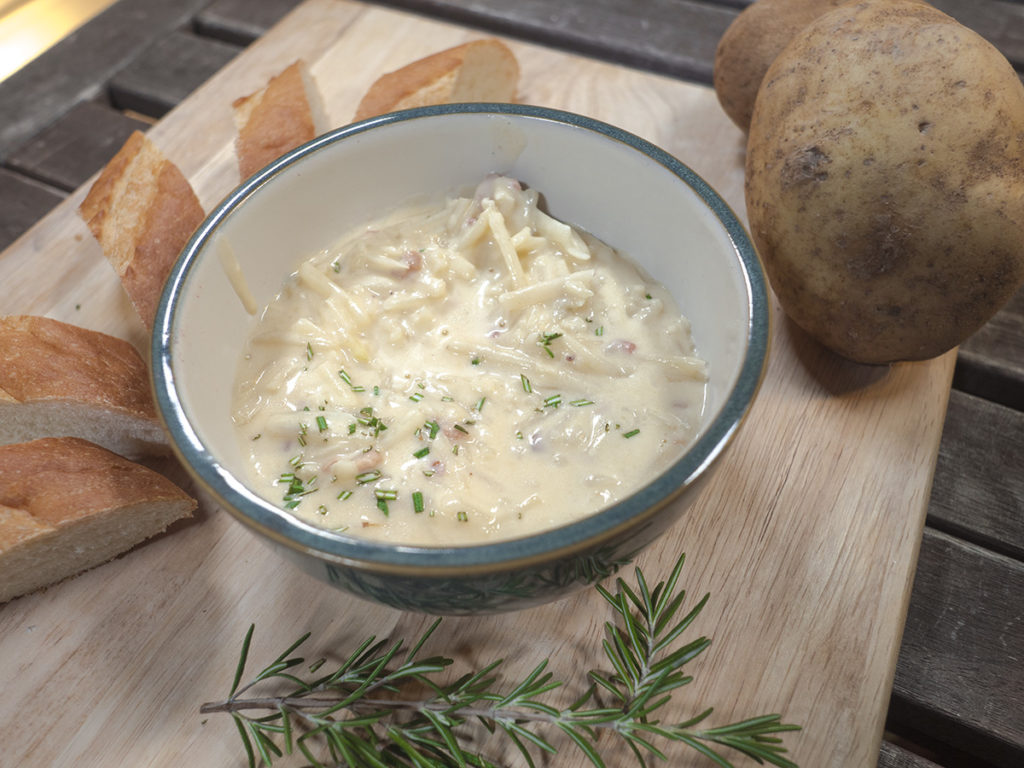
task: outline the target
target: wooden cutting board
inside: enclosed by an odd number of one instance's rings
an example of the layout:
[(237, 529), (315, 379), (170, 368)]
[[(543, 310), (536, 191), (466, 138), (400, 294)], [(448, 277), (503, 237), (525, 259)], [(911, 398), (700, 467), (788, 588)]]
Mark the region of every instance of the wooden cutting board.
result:
[[(951, 380), (954, 354), (923, 363), (863, 368), (825, 353), (788, 324), (776, 307), (771, 361), (759, 399), (726, 459), (688, 515), (639, 559), (651, 582), (665, 576), (680, 552), (689, 554), (682, 581), (695, 598), (710, 591), (711, 599), (692, 632), (713, 637), (712, 648), (687, 668), (697, 679), (677, 694), (668, 716), (679, 720), (713, 705), (709, 726), (772, 711), (805, 729), (785, 737), (793, 759), (804, 768), (875, 766)], [(226, 715), (200, 716), (199, 704), (226, 696), (246, 628), (256, 622), (252, 664), (267, 663), (303, 632), (313, 632), (307, 655), (347, 653), (368, 635), (414, 638), (430, 619), (364, 603), (318, 583), (276, 557), (223, 511), (204, 505), (194, 520), (100, 568), (0, 607), (0, 762), (6, 765), (235, 766), (245, 762), (234, 726)], [(150, 130), (150, 136), (190, 179), (208, 209), (237, 183), (230, 104), (301, 56), (310, 63), (334, 124), (348, 123), (362, 93), (375, 77), (417, 58), (471, 38), (479, 33), (345, 0), (308, 0)], [(618, 125), (661, 146), (698, 171), (742, 214), (743, 139), (706, 88), (510, 40), (522, 67), (521, 101), (580, 112)], [(38, 313), (117, 335), (145, 350), (147, 339), (112, 271), (76, 213), (84, 187), (0, 256), (0, 314)], [(611, 616), (599, 595), (589, 589), (563, 601), (516, 614), (445, 620), (430, 647), (474, 666), (504, 656), (512, 676), (550, 655), (556, 674), (576, 680), (582, 668), (603, 667), (601, 624)], [(710, 762), (680, 746), (669, 747), (670, 766), (708, 766)], [(551, 764), (573, 767), (588, 764), (569, 744)], [(609, 765), (632, 765), (629, 754), (613, 753)], [(166, 469), (184, 483), (180, 468)], [(510, 750), (509, 765), (522, 764)]]

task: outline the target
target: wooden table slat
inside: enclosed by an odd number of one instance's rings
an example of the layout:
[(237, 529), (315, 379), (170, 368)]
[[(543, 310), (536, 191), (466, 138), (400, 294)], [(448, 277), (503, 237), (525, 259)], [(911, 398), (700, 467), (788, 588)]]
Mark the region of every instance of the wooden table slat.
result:
[(1024, 289), (1021, 289), (1006, 307), (995, 315), (991, 320), (961, 346), (956, 374), (955, 387), (1018, 410), (1024, 410)]
[(506, 0), (476, 0), (454, 3), (443, 0), (378, 0), (375, 4), (395, 7), (557, 47), (593, 57), (707, 84), (711, 82), (713, 59), (718, 40), (737, 14), (737, 10), (716, 4), (678, 0), (647, 0), (639, 13), (636, 5), (626, 0), (594, 0), (554, 3), (549, 0), (521, 0), (511, 3)]
[(287, 13), (298, 4), (300, 0), (261, 0), (257, 3), (250, 0), (216, 0), (197, 15), (194, 22), (195, 28), (199, 34), (239, 45), (247, 45), (261, 36)]
[(27, 229), (57, 206), (65, 197), (60, 191), (6, 169), (0, 167), (0, 210), (4, 211), (0, 223), (0, 250), (4, 249), (24, 233)]
[(169, 30), (188, 24), (193, 15), (211, 0), (121, 0), (56, 45), (52, 49), (0, 83), (0, 97), (4, 118), (0, 122), (0, 160), (4, 160), (14, 149), (27, 141), (80, 101), (91, 99), (102, 91), (108, 80), (136, 55)]
[[(1019, 560), (1024, 560), (1024, 422), (1024, 413), (954, 390), (951, 394), (936, 469), (928, 515), (928, 524), (971, 542)], [(1020, 607), (1024, 610), (1024, 596)]]
[(156, 118), (162, 117), (220, 70), (241, 51), (239, 46), (175, 30), (143, 51), (112, 78), (109, 85), (111, 101), (119, 108), (132, 110)]
[(995, 554), (927, 527), (923, 538), (904, 635), (895, 676), (889, 714), (889, 728), (902, 725), (931, 734), (955, 748), (984, 757), (990, 764), (1004, 768), (1019, 768), (1024, 751), (1024, 635), (1022, 608), (1024, 592), (1024, 563)]
[(939, 768), (938, 764), (905, 749), (889, 741), (883, 741), (879, 757), (878, 768)]
[(79, 104), (14, 152), (8, 160), (9, 168), (68, 192), (74, 191), (107, 163), (134, 130), (146, 130), (149, 124), (125, 114), (97, 101), (87, 101)]

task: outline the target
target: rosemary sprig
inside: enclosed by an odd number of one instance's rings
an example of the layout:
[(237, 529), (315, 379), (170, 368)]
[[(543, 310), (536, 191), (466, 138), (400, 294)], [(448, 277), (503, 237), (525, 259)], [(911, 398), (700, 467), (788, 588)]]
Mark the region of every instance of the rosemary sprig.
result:
[[(675, 742), (692, 747), (721, 768), (733, 767), (720, 750), (729, 748), (759, 763), (793, 768), (779, 734), (800, 729), (772, 713), (713, 728), (701, 727), (714, 711), (709, 708), (687, 720), (666, 724), (655, 716), (671, 699), (674, 691), (693, 681), (681, 669), (710, 646), (710, 638), (700, 637), (681, 645), (679, 639), (707, 605), (707, 594), (681, 616), (687, 592), (677, 587), (685, 556), (680, 557), (668, 578), (651, 590), (640, 568), (635, 570), (635, 587), (617, 578), (614, 592), (596, 587), (613, 611), (613, 620), (606, 623), (603, 647), (610, 671), (590, 671), (588, 691), (566, 707), (550, 702), (550, 694), (564, 685), (547, 670), (548, 660), (541, 661), (524, 679), (511, 684), (499, 680), (500, 659), (445, 683), (441, 678), (454, 661), (442, 656), (420, 657), (421, 651), (442, 620), (437, 618), (406, 653), (404, 643), (369, 638), (331, 671), (323, 674), (324, 658), (307, 667), (312, 679), (302, 680), (295, 670), (306, 662), (293, 654), (310, 636), (303, 635), (245, 685), (241, 685), (255, 627), (247, 631), (228, 699), (202, 705), (200, 713), (229, 712), (237, 728), (251, 768), (298, 751), (312, 766), (348, 766), (352, 768), (383, 768), (417, 766), (499, 768), (467, 745), (465, 735), (474, 722), (505, 735), (530, 767), (534, 768), (536, 753), (558, 753), (547, 732), (562, 732), (596, 768), (605, 768), (598, 737), (604, 732), (625, 741), (641, 767), (668, 757), (656, 741)], [(256, 695), (253, 689), (270, 685), (271, 689)]]

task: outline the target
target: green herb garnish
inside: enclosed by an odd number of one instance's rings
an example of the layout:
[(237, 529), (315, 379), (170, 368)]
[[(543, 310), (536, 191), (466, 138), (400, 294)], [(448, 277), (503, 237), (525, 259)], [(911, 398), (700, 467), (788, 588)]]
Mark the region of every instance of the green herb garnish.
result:
[[(464, 675), (449, 674), (455, 660), (444, 656), (425, 657), (420, 654), (443, 619), (437, 618), (409, 649), (402, 640), (392, 642), (371, 636), (336, 666), (323, 670), (324, 658), (310, 664), (293, 654), (311, 635), (301, 636), (247, 684), (241, 686), (255, 627), (249, 625), (227, 700), (202, 704), (200, 714), (227, 712), (234, 720), (251, 768), (296, 752), (313, 766), (470, 766), (496, 768), (494, 763), (475, 750), (470, 725), (482, 721), (489, 731), (507, 737), (526, 765), (535, 766), (539, 752), (548, 753), (545, 764), (563, 747), (579, 749), (595, 768), (607, 765), (600, 752), (599, 734), (624, 740), (642, 767), (655, 758), (668, 759), (658, 741), (690, 746), (721, 768), (733, 768), (722, 752), (732, 750), (761, 764), (795, 768), (780, 737), (801, 728), (772, 713), (712, 727), (704, 725), (714, 712), (711, 707), (681, 721), (663, 711), (676, 690), (693, 681), (682, 669), (710, 646), (712, 640), (702, 636), (681, 645), (680, 637), (693, 625), (710, 598), (706, 594), (684, 613), (687, 592), (677, 587), (685, 556), (680, 556), (667, 580), (650, 589), (641, 568), (635, 568), (635, 584), (616, 578), (613, 593), (598, 584), (596, 588), (614, 615), (604, 628), (604, 668), (589, 672), (583, 694), (571, 702), (553, 700), (553, 693), (568, 687), (547, 669), (549, 661), (544, 658), (521, 681), (502, 678), (500, 659)], [(298, 677), (303, 666), (308, 669), (308, 680)]]

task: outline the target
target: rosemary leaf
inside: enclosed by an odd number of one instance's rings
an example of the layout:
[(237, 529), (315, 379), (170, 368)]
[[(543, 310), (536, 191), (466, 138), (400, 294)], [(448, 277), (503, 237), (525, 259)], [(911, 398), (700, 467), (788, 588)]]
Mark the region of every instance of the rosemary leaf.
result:
[[(504, 737), (532, 768), (537, 752), (555, 755), (559, 748), (541, 732), (546, 729), (564, 735), (595, 768), (605, 768), (598, 735), (606, 732), (622, 741), (643, 768), (651, 760), (670, 761), (665, 746), (674, 743), (692, 748), (722, 768), (734, 768), (720, 750), (730, 750), (758, 763), (793, 768), (780, 735), (800, 729), (772, 713), (712, 727), (703, 727), (713, 714), (712, 707), (672, 724), (659, 714), (672, 700), (672, 692), (693, 680), (682, 668), (709, 647), (711, 640), (703, 636), (678, 645), (679, 636), (692, 625), (709, 599), (707, 594), (682, 616), (686, 592), (677, 588), (683, 560), (680, 556), (668, 579), (651, 588), (638, 567), (634, 586), (616, 578), (614, 593), (600, 585), (596, 589), (612, 610), (614, 621), (607, 622), (601, 646), (610, 671), (593, 670), (588, 673), (589, 688), (569, 705), (560, 707), (551, 697), (566, 684), (553, 676), (544, 658), (518, 681), (504, 679), (500, 658), (447, 682), (442, 677), (454, 662), (445, 656), (420, 656), (442, 620), (437, 618), (406, 651), (404, 642), (367, 638), (333, 670), (305, 681), (296, 671), (304, 659), (293, 655), (310, 636), (304, 634), (245, 685), (241, 685), (255, 627), (247, 630), (227, 700), (202, 705), (200, 712), (228, 712), (236, 724), (250, 768), (298, 750), (314, 767), (324, 765), (318, 755), (329, 754), (332, 766), (390, 768), (394, 766), (498, 768), (473, 749), (464, 732), (470, 722), (480, 723), (490, 732)], [(323, 667), (325, 656), (308, 667), (311, 676)], [(256, 685), (271, 687), (266, 691), (244, 695)], [(252, 709), (265, 712), (259, 718), (244, 714)]]

